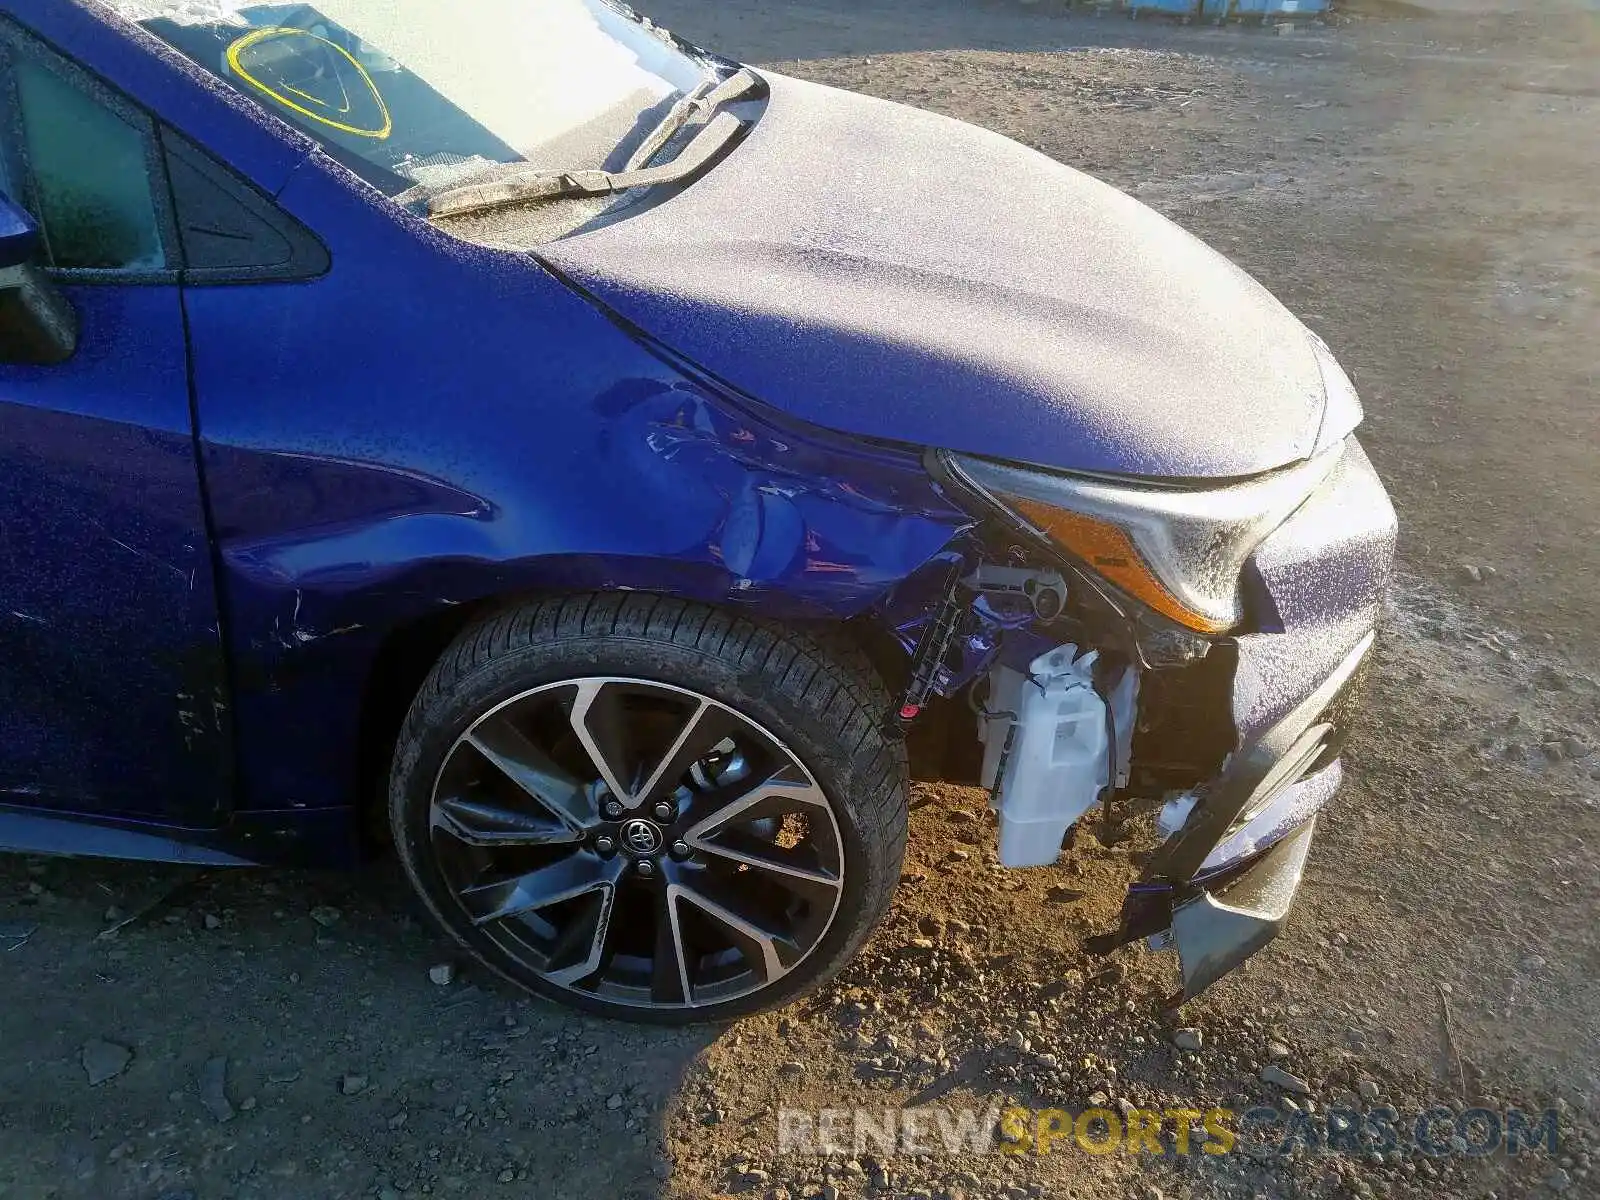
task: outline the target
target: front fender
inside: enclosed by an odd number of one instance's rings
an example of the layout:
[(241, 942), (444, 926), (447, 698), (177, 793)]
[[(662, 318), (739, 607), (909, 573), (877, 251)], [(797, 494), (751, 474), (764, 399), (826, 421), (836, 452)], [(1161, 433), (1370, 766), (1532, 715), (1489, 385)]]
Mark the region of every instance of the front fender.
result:
[[(449, 633), (452, 618), (478, 607), (556, 591), (632, 588), (739, 607), (772, 619), (843, 619), (864, 612), (971, 523), (938, 492), (915, 453), (793, 425), (725, 389), (589, 303), (525, 253), (459, 243), (313, 154), (280, 190), (277, 201), (327, 245), (333, 269), (312, 281), (193, 289), (186, 295), (204, 472), (218, 554), (237, 703), (240, 804), (252, 808), (349, 805), (357, 799), (362, 699), (384, 646), (421, 621)], [(725, 336), (741, 336), (736, 313), (728, 314)]]
[(603, 423), (593, 442), (592, 490), (552, 499), (535, 482), (476, 492), (412, 472), (334, 457), (217, 450), (212, 470), (232, 480), (231, 529), (220, 540), (231, 610), (247, 808), (347, 805), (355, 794), (361, 697), (384, 643), (412, 624), (534, 595), (597, 590), (641, 590), (734, 607), (776, 620), (844, 620), (869, 610), (946, 549), (972, 522), (938, 493), (913, 453), (854, 444), (822, 432), (781, 426), (696, 382), (661, 377), (629, 379), (602, 402)]

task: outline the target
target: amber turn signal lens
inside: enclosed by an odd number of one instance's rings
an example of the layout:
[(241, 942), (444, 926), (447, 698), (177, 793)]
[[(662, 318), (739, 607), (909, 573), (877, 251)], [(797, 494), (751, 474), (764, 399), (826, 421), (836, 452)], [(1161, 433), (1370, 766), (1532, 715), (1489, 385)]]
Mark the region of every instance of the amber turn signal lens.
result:
[(1076, 555), (1107, 580), (1161, 614), (1192, 630), (1208, 634), (1223, 633), (1229, 626), (1191, 609), (1174, 596), (1151, 571), (1127, 534), (1122, 529), (1097, 519), (1030, 499), (1008, 496), (1007, 500), (1017, 511), (1059, 545)]

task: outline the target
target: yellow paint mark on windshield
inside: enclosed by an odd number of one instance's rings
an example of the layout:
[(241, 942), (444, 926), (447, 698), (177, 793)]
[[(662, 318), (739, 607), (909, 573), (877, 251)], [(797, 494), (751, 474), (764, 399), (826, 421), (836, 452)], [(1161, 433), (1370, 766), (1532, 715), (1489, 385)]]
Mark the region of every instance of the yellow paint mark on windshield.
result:
[[(253, 31), (230, 44), (226, 54), (228, 64), (240, 78), (277, 103), (313, 121), (352, 135), (382, 140), (390, 136), (394, 123), (383, 97), (366, 68), (342, 46), (306, 30), (289, 27), (267, 27)], [(347, 118), (356, 105), (342, 67), (346, 64), (353, 69), (374, 103), (378, 120), (364, 127), (339, 118)], [(306, 77), (291, 83), (284, 76), (285, 59), (262, 55), (269, 43), (279, 43), (295, 38), (315, 43), (317, 48), (304, 56), (298, 48), (288, 49), (288, 61), (309, 71)], [(313, 87), (318, 84), (337, 90), (337, 96), (317, 95)], [(260, 76), (268, 73), (279, 77), (267, 83)], [(320, 73), (314, 56), (321, 59), (325, 74)], [(338, 58), (328, 58), (329, 50)]]

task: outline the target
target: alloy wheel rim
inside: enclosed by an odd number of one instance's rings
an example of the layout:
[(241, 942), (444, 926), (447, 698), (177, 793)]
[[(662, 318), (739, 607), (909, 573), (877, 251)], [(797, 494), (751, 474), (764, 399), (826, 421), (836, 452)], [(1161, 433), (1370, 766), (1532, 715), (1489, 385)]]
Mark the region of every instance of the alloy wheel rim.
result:
[(799, 758), (759, 722), (710, 696), (676, 685), (625, 677), (591, 675), (526, 690), (481, 714), (450, 748), (435, 779), (430, 805), (430, 846), (459, 915), (521, 967), (568, 991), (635, 1008), (694, 1008), (736, 1000), (775, 986), (813, 952), (835, 920), (844, 886), (844, 843), (832, 803)]

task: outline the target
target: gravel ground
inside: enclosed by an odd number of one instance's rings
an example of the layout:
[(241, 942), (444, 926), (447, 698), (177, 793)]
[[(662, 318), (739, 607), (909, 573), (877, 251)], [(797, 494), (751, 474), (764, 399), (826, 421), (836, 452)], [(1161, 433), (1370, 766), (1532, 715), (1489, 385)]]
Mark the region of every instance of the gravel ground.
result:
[[(997, 869), (981, 795), (956, 787), (918, 788), (905, 878), (889, 920), (843, 977), (810, 1001), (724, 1029), (665, 1033), (573, 1017), (452, 965), (387, 864), (352, 877), (21, 859), (0, 860), (0, 1197), (16, 1198), (697, 1197), (732, 1190), (758, 1196), (1588, 1196), (1600, 1062), (1595, 846), (1600, 846), (1600, 627), (1590, 600), (1600, 565), (1600, 413), (1593, 400), (1600, 357), (1600, 25), (1593, 16), (1365, 18), (1280, 35), (1068, 15), (1055, 6), (933, 0), (660, 0), (642, 5), (690, 37), (796, 75), (926, 106), (994, 128), (1130, 190), (1241, 261), (1327, 338), (1355, 374), (1369, 406), (1365, 439), (1401, 510), (1403, 571), (1380, 649), (1374, 691), (1349, 757), (1351, 783), (1323, 822), (1300, 904), (1286, 937), (1174, 1018), (1160, 1009), (1174, 982), (1169, 956), (1131, 947), (1104, 961), (1085, 957), (1081, 938), (1106, 926), (1149, 838), (1143, 818), (1084, 836), (1057, 868), (1014, 874)], [(1308, 1112), (1389, 1103), (1408, 1114), (1434, 1103), (1559, 1109), (1562, 1144), (1554, 1155), (1117, 1154), (846, 1154), (827, 1159), (778, 1153), (779, 1108), (1186, 1108), (1289, 1102)]]

